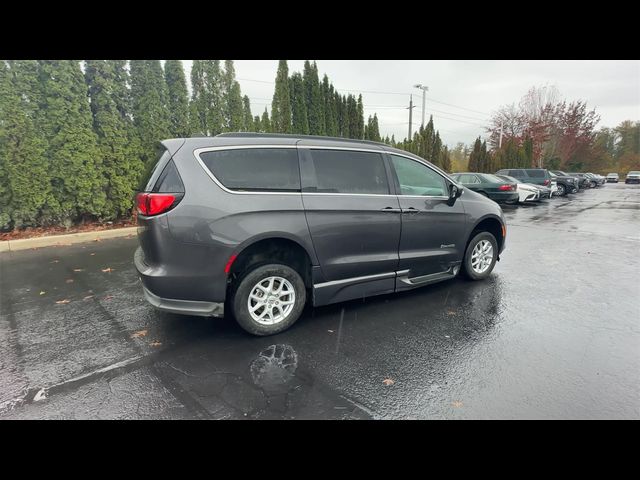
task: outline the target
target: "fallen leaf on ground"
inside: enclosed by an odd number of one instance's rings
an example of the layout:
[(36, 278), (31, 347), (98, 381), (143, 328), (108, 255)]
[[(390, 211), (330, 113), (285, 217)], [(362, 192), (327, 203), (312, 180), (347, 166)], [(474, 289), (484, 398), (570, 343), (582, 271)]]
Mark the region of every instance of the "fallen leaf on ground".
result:
[(153, 341), (155, 342), (151, 342), (150, 345), (154, 347), (157, 347), (162, 345), (162, 343), (158, 341)]
[(72, 279), (68, 279), (67, 278), (66, 283), (72, 283), (75, 281)]
[(131, 338), (137, 338), (146, 336), (148, 332), (148, 330), (141, 330), (134, 332), (131, 336)]
[(60, 261), (56, 259), (56, 260), (51, 261), (50, 263), (57, 263)]
[(388, 378), (383, 380), (383, 384), (387, 386), (393, 385), (395, 383), (393, 379)]
[(452, 406), (456, 408), (459, 408), (463, 406), (463, 402), (459, 401), (454, 401), (453, 403), (452, 401)]
[(329, 333), (334, 333), (334, 330), (328, 330)]
[(453, 310), (448, 310), (446, 313), (449, 315), (454, 315), (456, 312)]
[(94, 242), (99, 242), (102, 240), (100, 238), (96, 238), (95, 240), (94, 238)]
[(47, 293), (44, 291), (40, 291), (40, 293), (38, 294), (43, 295)]
[(90, 253), (91, 256), (94, 256), (96, 254), (94, 253)]
[(72, 272), (80, 272), (84, 271), (84, 269), (77, 268), (72, 270), (74, 271)]
[(68, 299), (65, 299), (57, 301), (54, 303), (59, 304), (66, 304), (70, 303), (70, 300)]
[(83, 300), (87, 300), (88, 299), (93, 298), (94, 295), (88, 295), (84, 297)]
[(105, 269), (102, 269), (102, 272), (109, 273), (115, 270), (109, 267)]
[(102, 299), (105, 300), (109, 300), (113, 298), (113, 296), (109, 295), (106, 296)]

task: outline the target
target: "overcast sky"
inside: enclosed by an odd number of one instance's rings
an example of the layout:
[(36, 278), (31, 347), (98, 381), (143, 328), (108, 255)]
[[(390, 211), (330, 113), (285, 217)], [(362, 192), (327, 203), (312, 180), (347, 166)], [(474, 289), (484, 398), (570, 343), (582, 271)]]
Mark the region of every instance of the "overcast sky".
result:
[[(333, 84), (341, 93), (362, 93), (365, 109), (365, 121), (369, 114), (377, 113), (382, 136), (395, 134), (397, 140), (404, 138), (408, 132), (408, 116), (409, 94), (414, 93), (413, 129), (420, 127), (422, 103), (421, 91), (412, 87), (418, 82), (429, 87), (426, 97), (426, 116), (434, 115), (434, 124), (446, 144), (453, 146), (458, 142), (472, 143), (478, 135), (483, 135), (487, 117), (500, 106), (516, 102), (533, 86), (555, 85), (566, 100), (586, 100), (590, 108), (595, 108), (602, 118), (598, 127), (612, 127), (624, 120), (640, 121), (640, 61), (473, 61), (349, 60), (317, 60), (320, 78), (326, 73)], [(261, 114), (266, 106), (270, 107), (278, 60), (236, 60), (234, 64), (243, 95), (249, 95), (254, 115)], [(304, 60), (288, 60), (289, 71), (302, 71)], [(188, 79), (192, 61), (186, 60), (184, 64)]]

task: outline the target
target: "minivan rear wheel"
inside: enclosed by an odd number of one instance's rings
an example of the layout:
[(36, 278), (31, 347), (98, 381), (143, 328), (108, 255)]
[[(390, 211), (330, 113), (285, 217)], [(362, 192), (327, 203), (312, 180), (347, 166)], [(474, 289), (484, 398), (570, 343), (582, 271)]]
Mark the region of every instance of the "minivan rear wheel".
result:
[(466, 276), (472, 280), (482, 280), (489, 276), (496, 264), (498, 252), (498, 245), (494, 236), (489, 232), (478, 232), (468, 244), (463, 261), (463, 270)]
[(557, 195), (559, 196), (563, 196), (566, 194), (566, 190), (564, 185), (560, 184), (558, 184), (557, 187)]
[(234, 316), (241, 327), (251, 334), (260, 336), (273, 335), (289, 328), (300, 317), (306, 302), (306, 290), (304, 282), (299, 273), (287, 265), (279, 264), (267, 264), (255, 268), (244, 275), (233, 291), (231, 304)]

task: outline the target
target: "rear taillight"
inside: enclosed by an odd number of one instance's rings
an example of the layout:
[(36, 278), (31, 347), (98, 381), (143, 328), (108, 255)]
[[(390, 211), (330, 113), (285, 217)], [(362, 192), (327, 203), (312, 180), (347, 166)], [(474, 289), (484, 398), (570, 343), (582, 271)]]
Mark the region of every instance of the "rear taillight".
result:
[(550, 181), (549, 179), (545, 179), (543, 183), (543, 185), (547, 186), (548, 184), (549, 186)]
[(508, 191), (515, 190), (515, 185), (505, 184), (500, 186), (499, 185), (499, 190), (504, 191)]
[(136, 199), (138, 213), (145, 216), (154, 216), (165, 212), (175, 205), (182, 196), (178, 194), (158, 193), (146, 193), (138, 193)]

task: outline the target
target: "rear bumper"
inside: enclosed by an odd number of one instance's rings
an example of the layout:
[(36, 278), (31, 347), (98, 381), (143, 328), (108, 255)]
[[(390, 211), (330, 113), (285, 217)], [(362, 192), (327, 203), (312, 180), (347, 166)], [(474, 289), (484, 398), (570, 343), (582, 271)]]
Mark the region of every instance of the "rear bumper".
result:
[(606, 183), (618, 183), (619, 180), (617, 179), (610, 178), (606, 180)]
[(143, 290), (145, 298), (152, 306), (159, 310), (177, 314), (210, 317), (224, 317), (224, 303), (207, 302), (186, 300), (182, 300), (162, 298), (154, 294), (143, 285)]
[(134, 255), (134, 264), (142, 284), (145, 297), (150, 304), (161, 310), (179, 314), (203, 316), (223, 316), (225, 295), (216, 291), (224, 292), (226, 285), (226, 278), (220, 276), (214, 277), (186, 272), (169, 272), (165, 265), (151, 266), (146, 263), (142, 249), (139, 246)]
[(640, 179), (632, 178), (634, 179), (626, 179), (625, 182), (626, 184), (630, 184), (632, 183), (636, 184), (640, 184)]

